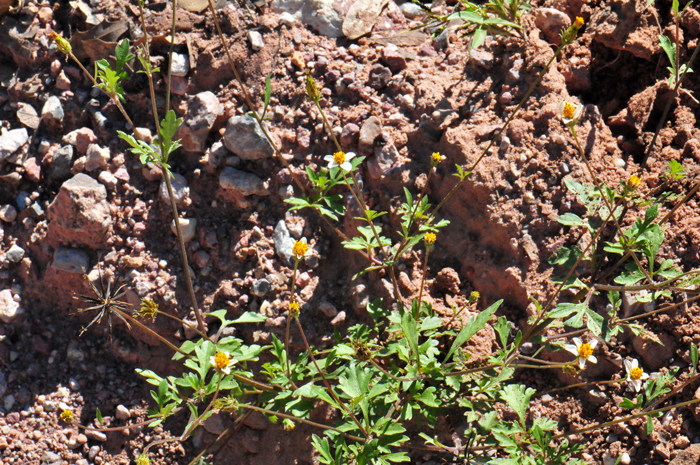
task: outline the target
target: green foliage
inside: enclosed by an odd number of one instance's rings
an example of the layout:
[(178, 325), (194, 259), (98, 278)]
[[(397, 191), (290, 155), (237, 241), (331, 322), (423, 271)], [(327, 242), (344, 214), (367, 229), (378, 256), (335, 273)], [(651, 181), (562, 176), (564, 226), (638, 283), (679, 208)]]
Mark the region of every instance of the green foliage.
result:
[(168, 159), (173, 152), (182, 146), (179, 140), (173, 140), (174, 136), (182, 121), (182, 118), (177, 118), (174, 111), (170, 110), (160, 124), (160, 133), (153, 144), (147, 143), (121, 131), (117, 131), (120, 138), (126, 141), (131, 147), (130, 151), (139, 155), (142, 164), (154, 163), (165, 171), (170, 173), (170, 167), (168, 163)]
[(117, 98), (125, 103), (124, 93), (120, 82), (127, 77), (127, 73), (121, 69), (135, 56), (129, 53), (129, 39), (125, 39), (118, 44), (115, 51), (116, 62), (114, 68), (107, 59), (102, 59), (95, 62), (95, 76), (96, 86), (102, 90), (112, 98)]

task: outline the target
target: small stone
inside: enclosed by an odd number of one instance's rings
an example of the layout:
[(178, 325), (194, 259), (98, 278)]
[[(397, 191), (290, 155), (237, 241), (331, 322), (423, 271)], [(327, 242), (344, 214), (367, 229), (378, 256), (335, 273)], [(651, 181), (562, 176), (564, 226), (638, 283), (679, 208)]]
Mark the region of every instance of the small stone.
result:
[(370, 71), (369, 75), (368, 84), (371, 87), (378, 90), (384, 88), (388, 83), (391, 80), (392, 74), (390, 69), (386, 67), (379, 64), (375, 64)]
[(14, 405), (15, 401), (15, 397), (11, 394), (7, 396), (6, 396), (4, 400), (4, 407), (6, 411), (10, 411)]
[(25, 170), (25, 174), (28, 180), (34, 182), (39, 182), (41, 179), (41, 167), (39, 163), (37, 163), (37, 160), (34, 156), (25, 160), (23, 166)]
[(93, 460), (97, 457), (100, 451), (100, 446), (95, 445), (95, 446), (90, 447), (88, 454), (88, 459), (92, 461)]
[[(181, 174), (173, 173), (171, 180), (171, 185), (176, 203), (179, 205), (184, 204), (185, 199), (189, 196), (190, 190), (186, 179)], [(163, 179), (160, 186), (160, 198), (170, 206), (170, 199), (165, 179)]]
[(373, 145), (375, 140), (381, 133), (382, 128), (381, 124), (379, 120), (376, 116), (372, 116), (366, 120), (362, 127), (360, 131), (359, 141), (360, 145), (368, 146)]
[(51, 268), (68, 272), (81, 274), (89, 269), (89, 255), (83, 250), (74, 248), (62, 247), (58, 247), (54, 253), (53, 261), (50, 266)]
[(85, 430), (85, 435), (90, 439), (101, 442), (105, 442), (107, 441), (107, 437), (105, 433), (99, 431), (93, 430)]
[(126, 420), (130, 418), (130, 413), (129, 409), (125, 407), (125, 406), (121, 404), (117, 406), (115, 415), (117, 419), (122, 420)]
[(219, 184), (221, 188), (234, 191), (244, 197), (252, 195), (269, 195), (269, 191), (265, 182), (256, 175), (230, 167), (226, 167), (219, 176)]
[(225, 146), (232, 152), (244, 160), (250, 161), (255, 160), (269, 158), (274, 155), (274, 149), (256, 120), (252, 117), (248, 115), (232, 116), (228, 121), (223, 138)]
[(281, 24), (288, 27), (292, 27), (297, 21), (295, 17), (295, 16), (290, 13), (285, 11), (286, 12), (282, 12), (279, 16), (279, 20)]
[(0, 135), (0, 160), (4, 160), (16, 152), (21, 147), (28, 142), (29, 138), (27, 130), (23, 128), (8, 131), (4, 134)]
[(0, 291), (0, 320), (7, 324), (11, 324), (16, 319), (24, 312), (17, 301), (15, 301), (11, 290), (7, 289)]
[(184, 54), (177, 53), (173, 53), (172, 59), (171, 72), (172, 75), (182, 77), (186, 76), (189, 71), (190, 66), (189, 59), (188, 55)]
[[(216, 171), (223, 163), (225, 159), (226, 160), (229, 153), (225, 146), (224, 146), (222, 142), (215, 142), (206, 152), (206, 168), (207, 172), (212, 173)], [(234, 158), (238, 159), (240, 165), (240, 160), (239, 156)]]
[(272, 289), (271, 283), (266, 279), (260, 279), (253, 282), (251, 289), (251, 293), (257, 296), (257, 297), (261, 297), (269, 293)]
[(284, 220), (280, 220), (276, 226), (272, 238), (274, 242), (277, 255), (282, 260), (284, 264), (291, 264), (292, 252), (292, 248), (295, 242), (291, 236)]
[(13, 244), (10, 248), (6, 254), (6, 259), (12, 263), (17, 263), (21, 261), (24, 257), (25, 253), (24, 249), (15, 244)]
[(113, 191), (117, 187), (118, 183), (118, 179), (109, 171), (104, 170), (100, 173), (98, 177), (98, 181), (104, 185), (108, 190)]
[(561, 43), (561, 39), (560, 35), (561, 31), (565, 30), (571, 25), (571, 21), (568, 15), (563, 12), (553, 8), (538, 8), (534, 10), (535, 16), (535, 24), (544, 34), (548, 41), (558, 44)]
[(298, 51), (294, 51), (292, 54), (291, 59), (292, 64), (296, 66), (298, 68), (302, 70), (306, 68), (306, 64), (302, 53)]
[(203, 250), (200, 250), (195, 253), (193, 258), (197, 266), (201, 269), (205, 268), (209, 263), (210, 257), (209, 253)]
[(133, 136), (138, 140), (148, 143), (152, 143), (153, 139), (150, 129), (146, 128), (134, 128), (133, 132)]
[(342, 311), (338, 313), (338, 315), (331, 321), (331, 325), (336, 326), (340, 326), (345, 322), (346, 316), (346, 311)]
[(353, 123), (347, 123), (343, 128), (340, 137), (340, 141), (342, 146), (346, 146), (353, 145), (357, 142), (360, 131), (360, 127)]
[(406, 2), (399, 6), (400, 10), (402, 11), (406, 18), (411, 19), (415, 19), (424, 17), (427, 13), (418, 5), (410, 2)]
[(384, 48), (382, 51), (382, 60), (387, 67), (394, 73), (399, 72), (407, 68), (407, 64), (406, 60), (400, 53), (397, 46), (393, 44), (389, 43)]
[(7, 204), (0, 207), (0, 220), (4, 221), (9, 223), (15, 220), (17, 216), (17, 211), (11, 204)]
[(324, 301), (320, 303), (318, 307), (321, 312), (326, 316), (330, 318), (335, 318), (338, 314), (338, 312), (336, 308), (332, 303), (325, 301)]
[(81, 387), (79, 382), (74, 378), (70, 378), (69, 381), (69, 388), (73, 391), (78, 391), (80, 388)]
[(91, 129), (83, 127), (73, 131), (63, 136), (62, 141), (65, 145), (73, 145), (80, 154), (85, 154), (87, 151), (89, 146), (97, 142), (97, 137)]
[(250, 40), (251, 47), (254, 51), (258, 51), (263, 49), (265, 44), (262, 36), (259, 32), (255, 31), (249, 31), (248, 36), (249, 42)]
[(42, 109), (41, 116), (42, 119), (47, 119), (51, 120), (62, 121), (64, 117), (64, 113), (61, 102), (58, 97), (54, 96), (50, 96), (46, 101)]
[[(194, 238), (196, 234), (197, 219), (193, 218), (180, 218), (179, 220), (182, 236), (183, 242), (188, 242)], [(173, 234), (177, 234), (176, 227), (174, 219), (171, 223), (171, 230)]]
[(44, 6), (40, 8), (39, 7), (38, 16), (39, 20), (44, 24), (48, 24), (49, 23), (53, 20), (53, 9), (49, 7), (45, 6)]
[(18, 103), (18, 109), (16, 114), (19, 121), (26, 126), (32, 129), (37, 129), (40, 123), (40, 119), (38, 115), (36, 110), (31, 105), (23, 103)]
[(56, 79), (55, 87), (61, 90), (70, 90), (71, 84), (71, 82), (66, 75), (64, 70), (62, 70)]
[(548, 394), (543, 394), (540, 399), (542, 402), (543, 403), (547, 403), (552, 401), (553, 399), (553, 397), (552, 396)]
[(180, 139), (184, 149), (193, 152), (204, 152), (206, 148), (206, 142), (210, 132), (218, 116), (224, 112), (224, 107), (216, 96), (211, 92), (207, 91), (199, 93), (188, 99), (187, 113), (183, 119), (183, 122), (176, 133), (176, 137)]
[(628, 465), (631, 463), (631, 459), (629, 454), (626, 452), (624, 452), (620, 457), (620, 464), (624, 465)]
[(50, 179), (58, 181), (66, 179), (70, 176), (72, 163), (73, 162), (74, 152), (73, 146), (67, 145), (58, 149), (54, 154), (49, 170), (48, 175)]
[(87, 149), (86, 156), (87, 158), (85, 167), (87, 171), (92, 171), (98, 169), (106, 169), (109, 165), (111, 154), (109, 149), (101, 147), (96, 144), (90, 144)]

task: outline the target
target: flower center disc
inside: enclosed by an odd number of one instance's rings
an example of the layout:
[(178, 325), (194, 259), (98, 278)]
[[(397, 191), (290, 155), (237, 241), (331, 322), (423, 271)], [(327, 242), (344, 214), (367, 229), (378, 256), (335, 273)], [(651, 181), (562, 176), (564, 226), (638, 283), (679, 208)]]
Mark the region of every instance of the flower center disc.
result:
[(643, 370), (641, 368), (637, 367), (635, 368), (633, 368), (630, 372), (630, 377), (634, 380), (639, 380), (641, 379), (643, 374)]
[(335, 162), (340, 165), (341, 164), (345, 162), (346, 156), (344, 152), (335, 152), (333, 156)]
[(564, 106), (563, 112), (563, 116), (568, 119), (572, 119), (573, 118), (575, 113), (575, 109), (573, 105), (567, 102)]
[(591, 347), (588, 343), (583, 343), (579, 348), (579, 357), (583, 358), (587, 358), (591, 355), (592, 355), (593, 350)]
[(302, 256), (306, 254), (307, 250), (307, 245), (301, 241), (297, 241), (293, 246), (292, 250), (294, 254), (298, 256)]
[(215, 356), (215, 362), (218, 368), (222, 369), (228, 366), (230, 360), (228, 356), (224, 353), (219, 352)]

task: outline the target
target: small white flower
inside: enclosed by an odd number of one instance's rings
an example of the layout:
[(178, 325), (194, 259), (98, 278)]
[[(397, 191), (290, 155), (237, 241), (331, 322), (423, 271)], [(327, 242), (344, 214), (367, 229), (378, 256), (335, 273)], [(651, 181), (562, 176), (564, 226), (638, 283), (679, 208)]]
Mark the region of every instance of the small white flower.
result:
[(582, 112), (583, 105), (579, 105), (563, 100), (560, 103), (560, 114), (565, 125), (570, 126), (576, 124)]
[(339, 166), (343, 171), (347, 172), (352, 170), (352, 165), (348, 162), (357, 155), (353, 152), (346, 153), (341, 151), (335, 153), (332, 155), (327, 155), (323, 158), (328, 162), (329, 162), (328, 167), (329, 170)]
[(312, 250), (308, 247), (307, 240), (304, 236), (302, 238), (294, 243), (292, 247), (292, 253), (296, 260), (300, 260), (312, 253)]
[(632, 383), (634, 387), (636, 392), (640, 391), (643, 384), (643, 380), (649, 379), (649, 375), (642, 370), (639, 366), (638, 360), (634, 359), (630, 360), (624, 360), (624, 363), (627, 374), (626, 380)]
[(210, 361), (211, 365), (215, 368), (218, 373), (224, 373), (229, 376), (230, 372), (230, 368), (238, 361), (234, 358), (230, 357), (229, 352), (217, 352), (216, 354), (210, 357)]
[(573, 338), (575, 344), (570, 344), (564, 345), (564, 349), (577, 356), (578, 362), (580, 369), (584, 370), (586, 361), (590, 361), (592, 363), (597, 363), (597, 358), (592, 355), (593, 350), (597, 344), (597, 340), (593, 340), (589, 343), (583, 343), (580, 338)]

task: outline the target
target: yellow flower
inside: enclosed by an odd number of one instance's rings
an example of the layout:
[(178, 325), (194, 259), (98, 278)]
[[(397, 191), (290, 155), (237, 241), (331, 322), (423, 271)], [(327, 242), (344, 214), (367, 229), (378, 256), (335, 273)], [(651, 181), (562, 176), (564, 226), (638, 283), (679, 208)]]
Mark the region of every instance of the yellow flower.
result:
[(575, 20), (574, 25), (577, 29), (580, 29), (584, 24), (584, 19), (581, 17), (577, 16)]
[(560, 114), (565, 125), (570, 126), (570, 127), (576, 124), (581, 114), (584, 105), (577, 105), (564, 100), (560, 101)]
[(231, 366), (238, 362), (236, 359), (231, 357), (228, 352), (218, 352), (210, 358), (211, 365), (215, 368), (217, 372), (222, 373), (229, 375)]
[(469, 302), (472, 303), (473, 303), (479, 300), (480, 296), (480, 293), (476, 291), (474, 291), (470, 293), (469, 298)]
[(150, 461), (147, 455), (145, 454), (140, 454), (136, 462), (136, 465), (150, 465)]
[(584, 370), (586, 361), (593, 363), (597, 363), (597, 358), (592, 355), (594, 349), (597, 344), (597, 340), (593, 340), (589, 343), (583, 343), (580, 338), (573, 338), (575, 344), (568, 344), (564, 346), (564, 349), (577, 356), (577, 359), (580, 369)]
[(431, 164), (432, 166), (436, 166), (445, 159), (439, 152), (434, 152), (431, 156)]
[(292, 301), (289, 305), (289, 310), (290, 314), (294, 317), (298, 316), (300, 311), (300, 307), (298, 303), (296, 301)]
[(644, 373), (643, 369), (639, 367), (638, 360), (632, 359), (631, 361), (627, 360), (624, 360), (624, 363), (627, 374), (626, 380), (632, 383), (634, 387), (636, 392), (640, 391), (643, 385), (643, 381), (649, 378), (648, 374)]
[(436, 234), (431, 232), (427, 232), (424, 238), (424, 240), (427, 246), (433, 246), (436, 241)]
[(627, 183), (627, 185), (630, 190), (636, 190), (641, 184), (641, 180), (638, 176), (634, 175), (632, 175), (629, 179)]
[(64, 410), (60, 415), (60, 419), (64, 422), (69, 425), (73, 423), (74, 417), (73, 412), (69, 410)]
[(283, 421), (283, 427), (285, 431), (293, 431), (295, 428), (295, 424), (292, 420), (285, 418)]
[(296, 260), (301, 260), (306, 256), (310, 255), (311, 251), (309, 249), (306, 238), (304, 237), (297, 241), (296, 241), (292, 247), (292, 253)]

